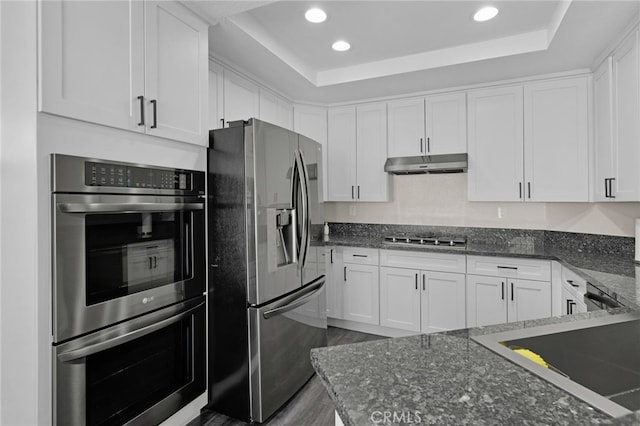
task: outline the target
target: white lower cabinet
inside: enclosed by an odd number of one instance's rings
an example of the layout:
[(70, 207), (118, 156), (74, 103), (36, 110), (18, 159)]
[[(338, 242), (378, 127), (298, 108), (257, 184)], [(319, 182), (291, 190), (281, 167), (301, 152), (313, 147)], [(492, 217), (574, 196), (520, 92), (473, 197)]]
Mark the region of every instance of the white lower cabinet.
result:
[(375, 325), (379, 325), (379, 279), (378, 250), (345, 248), (343, 252), (343, 283), (342, 287), (343, 319), (346, 320)]
[(473, 275), (467, 275), (467, 326), (472, 327), (551, 317), (551, 286), (550, 282), (501, 277)]
[(383, 326), (417, 332), (427, 333), (464, 328), (466, 324), (465, 297), (465, 256), (452, 254), (384, 250), (380, 252), (380, 323)]
[(427, 333), (464, 328), (466, 323), (465, 318), (465, 275), (457, 273), (426, 271), (388, 267), (382, 266), (380, 270), (380, 324), (384, 326), (418, 332)]
[(343, 290), (342, 274), (343, 270), (342, 247), (325, 247), (325, 254), (326, 285), (327, 309), (327, 318), (343, 319), (343, 303), (342, 288)]

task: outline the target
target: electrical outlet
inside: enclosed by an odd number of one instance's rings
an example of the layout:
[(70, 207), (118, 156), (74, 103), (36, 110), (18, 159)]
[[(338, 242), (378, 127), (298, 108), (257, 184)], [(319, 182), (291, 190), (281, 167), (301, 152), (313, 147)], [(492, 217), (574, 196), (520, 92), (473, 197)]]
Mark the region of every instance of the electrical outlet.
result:
[(506, 216), (507, 211), (506, 208), (502, 207), (498, 207), (498, 218), (501, 219), (505, 218)]
[(349, 216), (351, 217), (355, 217), (357, 214), (356, 205), (350, 205), (349, 208)]

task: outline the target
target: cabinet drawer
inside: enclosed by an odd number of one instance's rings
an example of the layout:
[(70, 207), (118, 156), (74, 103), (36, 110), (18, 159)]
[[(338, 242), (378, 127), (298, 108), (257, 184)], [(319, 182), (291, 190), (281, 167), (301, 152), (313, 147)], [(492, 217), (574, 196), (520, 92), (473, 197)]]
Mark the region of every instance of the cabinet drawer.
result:
[(377, 249), (357, 248), (343, 248), (343, 259), (344, 263), (350, 263), (372, 265), (379, 265), (379, 255)]
[(578, 295), (578, 294), (583, 295), (586, 293), (586, 280), (579, 276), (567, 267), (562, 266), (562, 285), (566, 287), (575, 294)]
[(467, 256), (467, 273), (470, 274), (514, 278), (544, 281), (550, 281), (551, 277), (551, 261), (545, 260), (495, 257), (475, 256)]
[(461, 255), (445, 253), (419, 252), (392, 250), (380, 250), (380, 264), (384, 266), (432, 271), (461, 273), (465, 273), (466, 269), (465, 255)]

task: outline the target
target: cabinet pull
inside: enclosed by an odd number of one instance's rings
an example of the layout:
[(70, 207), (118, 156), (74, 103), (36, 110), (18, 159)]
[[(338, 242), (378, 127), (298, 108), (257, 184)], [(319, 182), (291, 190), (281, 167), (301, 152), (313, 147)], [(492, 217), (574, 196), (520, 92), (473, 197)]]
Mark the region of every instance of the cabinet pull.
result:
[(347, 279), (347, 268), (348, 267), (344, 266), (344, 280), (346, 283)]
[(368, 258), (368, 255), (356, 254), (351, 255), (354, 257)]
[(422, 277), (422, 283), (423, 291), (426, 291), (426, 282), (425, 284), (426, 277), (424, 274)]
[(154, 129), (157, 128), (157, 100), (152, 100), (150, 101), (153, 107), (153, 125), (152, 125), (149, 127)]
[(565, 281), (573, 287), (577, 288), (580, 286), (577, 284), (575, 284), (573, 280), (567, 280)]
[(528, 199), (531, 199), (531, 182), (527, 182), (528, 192)]
[(614, 180), (615, 182), (615, 178), (609, 178), (609, 198), (617, 198), (613, 195), (612, 184)]
[(331, 249), (330, 252), (330, 262), (331, 264), (335, 263), (333, 261), (333, 249)]
[(359, 201), (360, 197), (360, 185), (358, 185), (357, 188), (357, 198)]
[(431, 152), (430, 151), (430, 137), (427, 137), (427, 153)]
[(504, 295), (505, 287), (505, 283), (503, 282), (501, 282), (502, 286), (501, 287), (502, 292), (501, 293), (501, 299), (504, 300), (505, 298), (505, 293)]
[(354, 194), (354, 187), (353, 184), (351, 188), (353, 189), (351, 191), (352, 199), (355, 199)]
[(502, 266), (498, 265), (497, 268), (500, 269), (519, 270), (518, 269), (518, 267), (506, 266)]
[(224, 118), (222, 118), (220, 119), (221, 125), (220, 123), (220, 128), (224, 128)]
[(415, 289), (418, 290), (418, 275), (416, 272), (415, 277)]
[(514, 284), (515, 283), (511, 282), (511, 301), (514, 301)]
[(609, 178), (605, 178), (604, 180), (605, 198), (609, 198), (608, 185)]
[(422, 154), (423, 150), (423, 138), (420, 138), (420, 151)]
[(143, 126), (145, 125), (145, 121), (144, 102), (144, 96), (138, 96), (137, 98), (140, 102), (140, 121), (138, 124), (138, 126)]
[(523, 190), (522, 186), (522, 182), (519, 182), (519, 199), (522, 199), (523, 197), (523, 195), (522, 190)]

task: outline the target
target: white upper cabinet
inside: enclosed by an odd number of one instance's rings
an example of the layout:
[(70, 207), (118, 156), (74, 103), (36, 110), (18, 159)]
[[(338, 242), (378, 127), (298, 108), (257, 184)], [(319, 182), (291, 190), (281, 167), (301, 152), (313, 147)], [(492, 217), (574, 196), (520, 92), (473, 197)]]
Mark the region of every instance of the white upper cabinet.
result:
[(532, 201), (541, 202), (564, 201), (589, 201), (589, 161), (588, 77), (578, 77), (567, 79), (543, 81), (521, 85), (470, 91), (468, 95), (469, 162), (469, 201)]
[(522, 199), (523, 180), (523, 93), (522, 86), (510, 86), (506, 87), (469, 91), (467, 95), (468, 105), (468, 128), (469, 132), (468, 149), (468, 197), (470, 201), (518, 201)]
[(292, 130), (293, 128), (293, 105), (267, 90), (260, 88), (259, 93), (259, 106), (260, 114), (259, 116), (261, 120)]
[(41, 88), (40, 109), (46, 112), (120, 128), (144, 132), (145, 128), (140, 112), (143, 105), (137, 96), (144, 96), (144, 3), (136, 1), (109, 2), (47, 1), (41, 3), (41, 69), (40, 78)]
[(328, 201), (354, 201), (357, 196), (356, 192), (357, 188), (356, 167), (357, 156), (356, 145), (356, 107), (342, 107), (340, 108), (332, 108), (328, 112), (327, 176), (328, 194)]
[(457, 93), (429, 96), (425, 100), (426, 144), (424, 153), (429, 154), (467, 153), (467, 120), (466, 93)]
[(224, 86), (223, 83), (223, 66), (211, 61), (209, 63), (209, 129), (211, 130), (224, 127), (224, 121), (222, 116), (224, 108), (223, 101)]
[(595, 151), (594, 201), (604, 201), (609, 199), (609, 179), (614, 178), (613, 165), (613, 157), (614, 151), (613, 147), (612, 122), (612, 74), (611, 69), (612, 65), (611, 56), (602, 63), (594, 73), (593, 81), (594, 87), (595, 137), (596, 144)]
[(194, 143), (208, 143), (208, 26), (177, 2), (157, 1), (146, 1), (145, 6), (146, 54), (145, 67), (145, 97), (149, 99), (151, 111), (147, 116), (151, 122), (148, 128), (148, 134)]
[(428, 96), (424, 98), (416, 98), (393, 101), (388, 103), (388, 157), (416, 156), (438, 154), (463, 153), (467, 152), (467, 138), (466, 99), (465, 92)]
[(609, 189), (610, 198), (620, 201), (640, 201), (640, 169), (638, 165), (640, 157), (640, 75), (638, 37), (637, 29), (623, 43), (614, 53), (612, 57), (613, 140), (614, 154), (614, 173), (613, 180), (609, 182)]
[(587, 77), (529, 83), (524, 85), (524, 128), (526, 200), (545, 202), (562, 201), (586, 202), (589, 198), (589, 165), (588, 161), (589, 135), (588, 105), (587, 100), (588, 93)]
[(360, 105), (356, 107), (342, 107), (330, 109), (328, 113), (327, 171), (328, 201), (388, 201), (390, 196), (391, 176), (383, 170), (386, 159), (386, 105), (382, 103)]
[(424, 98), (415, 98), (393, 101), (387, 103), (388, 113), (387, 119), (388, 127), (388, 156), (393, 157), (414, 156), (423, 155), (425, 148), (425, 115)]
[(259, 117), (260, 103), (259, 87), (250, 81), (225, 67), (224, 72), (224, 109), (223, 118), (226, 126), (230, 122), (241, 120), (247, 120), (253, 117)]
[(208, 78), (207, 74), (208, 26), (178, 2), (103, 1), (87, 2), (54, 0), (41, 3), (41, 69), (40, 76), (41, 90), (40, 109), (45, 112), (105, 125), (203, 145), (208, 143)]
[(357, 124), (356, 141), (357, 148), (356, 167), (357, 181), (356, 196), (358, 201), (389, 201), (391, 197), (392, 176), (384, 171), (384, 166), (387, 156), (387, 111), (385, 103), (375, 103), (356, 106), (356, 120)]

